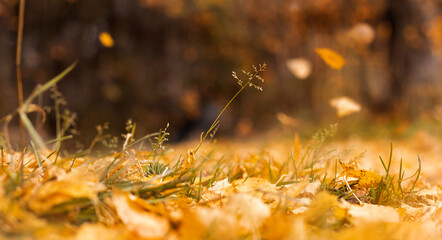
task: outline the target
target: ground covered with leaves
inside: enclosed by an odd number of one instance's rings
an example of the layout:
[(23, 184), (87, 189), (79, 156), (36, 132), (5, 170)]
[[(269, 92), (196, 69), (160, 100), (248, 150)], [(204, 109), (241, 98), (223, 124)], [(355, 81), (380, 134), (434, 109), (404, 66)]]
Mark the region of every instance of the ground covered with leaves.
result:
[[(358, 139), (326, 142), (336, 130), (336, 125), (318, 132), (309, 140), (301, 140), (295, 135), (294, 140), (212, 142), (205, 145), (197, 152), (190, 150), (198, 143), (184, 143), (167, 148), (163, 146), (165, 131), (152, 136), (152, 149), (148, 151), (139, 148), (138, 142), (128, 133), (123, 149), (112, 154), (97, 156), (90, 154), (62, 158), (56, 151), (27, 149), (24, 154), (2, 150), (0, 178), (0, 238), (41, 239), (362, 239), (442, 239), (441, 176), (442, 163), (439, 158), (442, 152), (439, 140), (425, 133), (417, 134), (411, 140), (393, 141), (393, 148), (388, 140), (366, 141)], [(278, 139), (273, 136), (262, 139)]]

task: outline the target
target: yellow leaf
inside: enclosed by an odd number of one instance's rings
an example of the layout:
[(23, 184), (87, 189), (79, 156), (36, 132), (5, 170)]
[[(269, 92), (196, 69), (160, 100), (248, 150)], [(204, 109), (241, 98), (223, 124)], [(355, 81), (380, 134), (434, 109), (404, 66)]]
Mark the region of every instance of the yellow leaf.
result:
[(114, 41), (111, 35), (107, 32), (101, 32), (99, 35), (99, 39), (101, 43), (104, 47), (108, 47), (109, 48), (114, 46)]
[(29, 208), (37, 213), (42, 213), (49, 210), (53, 207), (59, 204), (72, 200), (76, 198), (87, 198), (92, 199), (95, 197), (96, 191), (93, 186), (86, 181), (78, 180), (79, 181), (64, 180), (59, 181), (54, 181), (48, 182), (40, 186), (35, 192), (32, 196), (29, 202)]
[(340, 69), (344, 66), (346, 62), (345, 60), (342, 56), (335, 52), (327, 48), (316, 48), (315, 51), (325, 62), (326, 64), (335, 69)]
[(139, 198), (134, 195), (116, 190), (113, 193), (112, 199), (115, 206), (118, 215), (127, 228), (135, 232), (140, 236), (146, 238), (164, 238), (169, 230), (169, 223), (167, 219), (151, 212), (147, 211), (141, 206), (134, 202)]
[(353, 113), (361, 111), (361, 107), (358, 103), (351, 99), (347, 97), (337, 97), (339, 98), (334, 98), (330, 100), (329, 104), (337, 110), (337, 113), (338, 117), (342, 117)]
[(349, 221), (356, 226), (361, 226), (369, 223), (390, 222), (399, 222), (400, 218), (399, 214), (394, 208), (386, 206), (375, 205), (369, 204), (365, 204), (361, 206), (347, 203), (342, 204), (347, 208), (350, 216)]
[(179, 166), (179, 173), (182, 173), (188, 170), (192, 165), (195, 161), (195, 159), (194, 152), (190, 149), (189, 148), (188, 153), (186, 159), (181, 162)]

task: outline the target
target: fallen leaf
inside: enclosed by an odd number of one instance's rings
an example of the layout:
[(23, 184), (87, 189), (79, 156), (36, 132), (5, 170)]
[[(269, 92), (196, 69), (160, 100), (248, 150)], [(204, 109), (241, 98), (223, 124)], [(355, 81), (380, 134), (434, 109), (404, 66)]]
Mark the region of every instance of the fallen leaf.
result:
[(189, 149), (188, 152), (186, 159), (181, 162), (179, 166), (178, 171), (179, 174), (183, 173), (189, 169), (195, 161), (195, 158), (193, 150)]
[(343, 201), (344, 208), (348, 209), (349, 219), (350, 223), (356, 226), (361, 226), (365, 224), (371, 223), (390, 222), (399, 222), (400, 218), (399, 214), (394, 208), (386, 206), (367, 204), (367, 203), (361, 206), (352, 204)]
[(315, 51), (325, 62), (326, 64), (335, 69), (340, 69), (344, 66), (346, 62), (345, 60), (342, 56), (335, 52), (327, 48), (316, 48)]
[(310, 197), (314, 196), (319, 189), (321, 185), (321, 182), (318, 180), (317, 180), (313, 182), (308, 184), (301, 192), (301, 194), (306, 196)]
[(353, 113), (358, 112), (362, 109), (361, 108), (360, 104), (359, 104), (353, 100), (347, 97), (337, 97), (339, 98), (334, 98), (330, 100), (329, 104), (336, 109), (338, 117), (342, 117)]
[(164, 238), (169, 230), (169, 223), (167, 219), (156, 214), (146, 211), (142, 208), (136, 205), (139, 205), (133, 202), (139, 198), (135, 196), (128, 193), (118, 191), (114, 191), (113, 194), (112, 199), (117, 211), (118, 215), (127, 228), (135, 232), (140, 236), (146, 238)]
[(311, 63), (307, 60), (303, 58), (297, 58), (293, 59), (290, 59), (286, 61), (286, 64), (289, 69), (294, 76), (300, 79), (305, 79), (309, 76), (310, 76), (312, 69)]
[(97, 189), (95, 185), (89, 182), (80, 180), (76, 181), (66, 180), (59, 181), (54, 181), (48, 182), (40, 186), (36, 191), (31, 197), (29, 201), (29, 208), (37, 213), (42, 213), (47, 211), (51, 209), (56, 205), (76, 199), (83, 198), (87, 198), (93, 200), (96, 196)]
[(346, 213), (343, 208), (339, 206), (337, 196), (332, 195), (324, 191), (322, 191), (315, 195), (310, 205), (303, 215), (308, 223), (315, 226), (320, 227), (332, 227), (341, 226), (345, 223)]
[(87, 223), (88, 224), (83, 224), (78, 230), (77, 235), (76, 233), (75, 239), (82, 240), (92, 240), (96, 239), (105, 240), (124, 239), (128, 239), (131, 237), (129, 232), (124, 228), (120, 226), (118, 227), (106, 227), (105, 225), (98, 223), (97, 224)]
[(226, 178), (224, 179), (216, 182), (208, 189), (210, 190), (217, 194), (224, 195), (226, 191), (231, 185), (228, 180), (228, 178)]
[(179, 231), (180, 235), (180, 239), (186, 240), (203, 239), (207, 239), (209, 235), (213, 239), (238, 239), (239, 226), (236, 223), (235, 215), (229, 214), (219, 208), (213, 208), (199, 207), (195, 209), (191, 209), (184, 211), (183, 219), (186, 219), (180, 225)]
[(234, 191), (238, 193), (245, 193), (250, 194), (258, 198), (263, 199), (267, 203), (276, 203), (278, 197), (275, 195), (277, 191), (275, 184), (271, 184), (267, 179), (262, 178), (250, 177), (244, 183), (244, 179), (235, 180), (232, 184)]
[(239, 193), (231, 196), (229, 201), (222, 209), (231, 215), (235, 215), (239, 225), (240, 226), (245, 229), (250, 231), (257, 230), (270, 215), (270, 207), (264, 203), (261, 199), (253, 196), (249, 194)]

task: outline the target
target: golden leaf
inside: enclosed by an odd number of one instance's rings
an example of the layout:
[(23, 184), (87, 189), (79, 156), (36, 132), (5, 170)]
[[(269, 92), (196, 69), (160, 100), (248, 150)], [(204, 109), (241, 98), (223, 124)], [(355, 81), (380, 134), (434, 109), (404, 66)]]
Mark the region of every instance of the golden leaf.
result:
[(119, 191), (114, 191), (112, 198), (114, 204), (118, 215), (127, 228), (135, 232), (140, 236), (146, 238), (164, 238), (169, 230), (169, 223), (167, 219), (151, 212), (145, 210), (145, 208), (136, 203), (138, 198), (132, 194)]
[(192, 165), (195, 161), (195, 158), (193, 150), (189, 149), (188, 152), (186, 159), (181, 162), (179, 168), (179, 173), (182, 173), (188, 170)]
[(325, 62), (326, 64), (335, 69), (340, 69), (344, 66), (346, 62), (345, 60), (342, 56), (335, 52), (327, 48), (316, 48), (315, 51)]
[(96, 193), (95, 189), (89, 184), (85, 181), (78, 181), (62, 180), (60, 181), (56, 181), (48, 182), (39, 187), (35, 193), (31, 198), (29, 202), (29, 208), (37, 213), (42, 213), (49, 210), (53, 207), (59, 204), (78, 198), (86, 198), (93, 199)]
[(348, 210), (350, 217), (349, 219), (351, 223), (355, 225), (355, 226), (362, 225), (369, 223), (390, 222), (399, 222), (400, 218), (399, 214), (394, 208), (386, 206), (367, 204), (367, 203), (361, 206), (347, 203), (344, 204)]
[(99, 39), (102, 45), (105, 47), (109, 48), (114, 46), (114, 41), (111, 35), (107, 32), (101, 32), (99, 35)]
[(382, 180), (382, 176), (378, 174), (371, 171), (359, 169), (358, 170), (356, 166), (353, 166), (347, 165), (339, 161), (344, 171), (341, 175), (341, 176), (345, 176), (350, 183), (350, 181), (354, 181), (358, 182), (353, 186), (357, 189), (369, 189), (372, 187), (378, 186), (379, 182)]

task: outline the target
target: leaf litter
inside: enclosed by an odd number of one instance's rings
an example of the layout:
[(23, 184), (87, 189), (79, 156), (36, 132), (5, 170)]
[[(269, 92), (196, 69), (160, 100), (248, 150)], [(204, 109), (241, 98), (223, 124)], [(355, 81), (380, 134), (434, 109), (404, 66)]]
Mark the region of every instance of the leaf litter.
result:
[[(306, 156), (302, 167), (302, 157), (308, 148), (302, 148), (297, 137), (295, 148), (288, 146), (285, 150), (294, 149), (299, 152), (297, 169), (284, 163), (285, 159), (275, 159), (268, 164), (265, 160), (273, 155), (265, 151), (240, 157), (237, 152), (225, 150), (223, 144), (213, 145), (213, 149), (204, 149), (200, 155), (195, 155), (190, 151), (184, 160), (174, 163), (169, 160), (174, 158), (177, 151), (164, 155), (156, 160), (166, 166), (176, 165), (174, 169), (145, 177), (134, 162), (141, 164), (148, 151), (131, 150), (121, 155), (116, 153), (108, 157), (98, 158), (86, 157), (78, 161), (84, 163), (69, 170), (68, 159), (60, 159), (59, 164), (54, 164), (48, 159), (39, 166), (34, 154), (25, 154), (25, 177), (19, 186), (12, 170), (19, 155), (14, 152), (3, 152), (0, 195), (2, 223), (2, 238), (22, 238), (37, 237), (41, 239), (57, 238), (62, 239), (91, 239), (98, 236), (104, 239), (275, 239), (348, 239), (362, 236), (366, 239), (439, 239), (441, 232), (441, 186), (426, 181), (425, 177), (420, 178), (412, 193), (408, 193), (412, 183), (402, 183), (404, 195), (395, 201), (374, 203), (373, 190), (377, 191), (388, 179), (383, 172), (361, 169), (345, 155), (317, 154), (327, 162), (338, 161), (333, 164), (322, 164), (317, 158), (313, 172)], [(101, 179), (106, 169), (113, 161), (115, 166)], [(397, 176), (393, 175), (393, 186), (398, 192)], [(221, 155), (206, 155), (206, 153), (220, 151)], [(232, 177), (234, 164), (236, 164), (236, 177)], [(362, 202), (354, 201), (357, 196)], [(183, 146), (175, 146), (178, 150)]]

